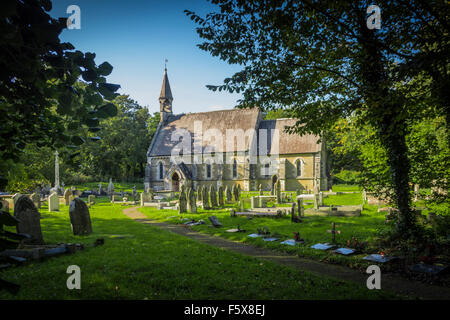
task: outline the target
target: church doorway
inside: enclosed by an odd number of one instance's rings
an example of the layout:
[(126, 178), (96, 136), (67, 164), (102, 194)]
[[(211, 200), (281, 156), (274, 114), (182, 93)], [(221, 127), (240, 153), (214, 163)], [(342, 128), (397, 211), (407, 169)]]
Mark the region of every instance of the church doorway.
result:
[(272, 189), (270, 190), (274, 191), (275, 189), (278, 178), (277, 175), (273, 175), (272, 178), (272, 182), (271, 186), (272, 184)]
[(177, 192), (180, 190), (180, 178), (177, 172), (175, 172), (172, 176), (172, 191)]

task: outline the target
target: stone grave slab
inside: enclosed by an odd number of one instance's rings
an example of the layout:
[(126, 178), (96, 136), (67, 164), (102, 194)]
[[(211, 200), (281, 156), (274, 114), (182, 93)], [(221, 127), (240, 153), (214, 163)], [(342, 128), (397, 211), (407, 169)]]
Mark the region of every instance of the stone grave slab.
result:
[(397, 258), (395, 257), (393, 257), (383, 256), (379, 254), (371, 254), (371, 255), (364, 257), (363, 260), (364, 260), (381, 263), (385, 263), (393, 260)]
[(311, 246), (311, 248), (318, 250), (320, 250), (325, 251), (330, 249), (334, 246), (327, 243), (318, 243), (316, 244)]
[(356, 252), (355, 251), (354, 249), (346, 248), (339, 248), (335, 250), (335, 252), (343, 255), (350, 255)]
[(264, 241), (271, 242), (277, 241), (280, 239), (273, 237), (266, 237), (268, 238), (263, 238)]
[(413, 272), (420, 273), (424, 273), (432, 275), (439, 275), (448, 272), (448, 266), (440, 265), (432, 265), (421, 263), (408, 267)]
[(295, 246), (295, 245), (303, 243), (303, 240), (302, 242), (298, 242), (293, 239), (289, 239), (289, 240), (282, 241), (281, 244), (289, 245), (291, 246)]
[(255, 238), (262, 237), (262, 235), (254, 233), (252, 234), (250, 234), (246, 237)]

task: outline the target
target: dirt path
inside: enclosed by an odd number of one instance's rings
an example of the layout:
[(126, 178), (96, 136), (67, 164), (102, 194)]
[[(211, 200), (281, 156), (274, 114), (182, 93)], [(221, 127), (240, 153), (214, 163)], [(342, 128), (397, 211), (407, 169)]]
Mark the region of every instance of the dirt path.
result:
[[(239, 242), (231, 241), (217, 236), (213, 236), (196, 232), (189, 228), (182, 226), (163, 223), (148, 219), (145, 215), (138, 211), (138, 207), (124, 208), (123, 213), (135, 221), (164, 229), (177, 234), (182, 235), (206, 244), (247, 255), (257, 258), (272, 261), (295, 268), (343, 280), (355, 282), (364, 286), (369, 275), (357, 271), (344, 266), (330, 264), (316, 261), (264, 248), (260, 248)], [(409, 280), (395, 275), (388, 274), (381, 277), (381, 287), (386, 290), (408, 296), (412, 298), (433, 299), (433, 300), (450, 299), (450, 288), (435, 286), (416, 281)]]

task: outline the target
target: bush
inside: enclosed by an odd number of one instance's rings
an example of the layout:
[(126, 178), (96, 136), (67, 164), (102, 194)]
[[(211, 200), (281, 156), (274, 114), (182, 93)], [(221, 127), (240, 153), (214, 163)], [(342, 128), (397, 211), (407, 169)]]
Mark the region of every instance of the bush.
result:
[(360, 172), (356, 171), (348, 170), (341, 170), (341, 171), (333, 176), (333, 184), (358, 184), (359, 180), (360, 180)]

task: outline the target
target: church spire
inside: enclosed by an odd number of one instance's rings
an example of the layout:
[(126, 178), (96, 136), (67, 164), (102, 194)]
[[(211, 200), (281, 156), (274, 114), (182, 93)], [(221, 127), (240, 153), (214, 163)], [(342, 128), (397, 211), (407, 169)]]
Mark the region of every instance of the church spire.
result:
[(168, 116), (168, 115), (172, 114), (172, 104), (173, 98), (170, 87), (169, 80), (167, 74), (167, 69), (165, 66), (163, 81), (159, 99), (160, 105), (160, 114), (161, 122), (166, 120)]

